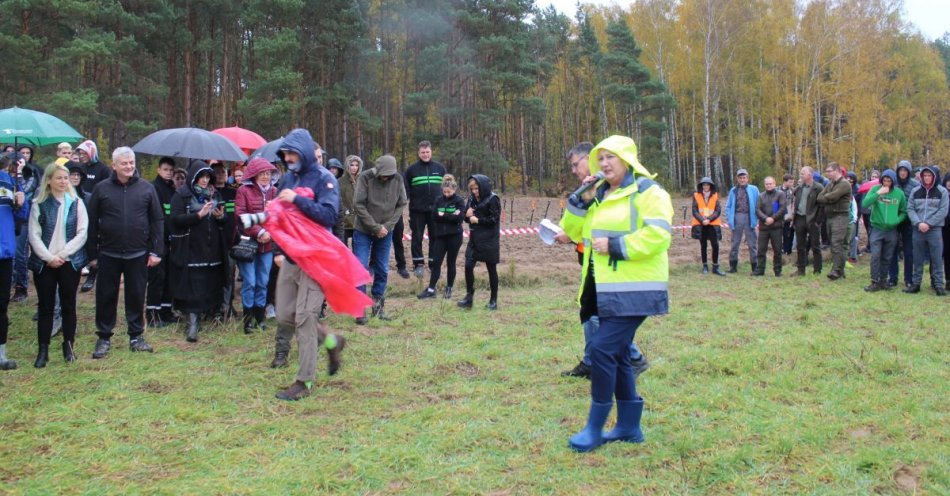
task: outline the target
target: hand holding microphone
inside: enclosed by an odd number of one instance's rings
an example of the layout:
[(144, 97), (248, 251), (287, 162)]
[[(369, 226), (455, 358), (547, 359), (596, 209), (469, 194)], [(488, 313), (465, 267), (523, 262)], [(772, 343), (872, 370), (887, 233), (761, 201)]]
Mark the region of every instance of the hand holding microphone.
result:
[(592, 188), (601, 180), (605, 177), (603, 171), (598, 171), (595, 175), (585, 178), (582, 185), (569, 196), (569, 201), (573, 204), (578, 204), (583, 202), (582, 195)]

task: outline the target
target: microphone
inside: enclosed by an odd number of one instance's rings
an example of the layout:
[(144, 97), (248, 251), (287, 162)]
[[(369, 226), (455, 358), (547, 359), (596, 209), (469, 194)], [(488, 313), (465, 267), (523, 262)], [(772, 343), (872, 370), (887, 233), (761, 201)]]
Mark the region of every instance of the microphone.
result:
[(581, 201), (581, 196), (596, 185), (600, 180), (604, 179), (605, 175), (603, 171), (599, 171), (593, 176), (595, 180), (585, 184), (581, 186), (570, 195), (569, 200), (570, 201), (575, 203)]

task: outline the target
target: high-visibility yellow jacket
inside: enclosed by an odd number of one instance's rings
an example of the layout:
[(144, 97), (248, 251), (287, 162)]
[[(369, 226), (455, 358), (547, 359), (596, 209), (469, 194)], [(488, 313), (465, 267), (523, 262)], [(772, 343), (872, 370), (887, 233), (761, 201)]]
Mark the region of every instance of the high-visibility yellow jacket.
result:
[[(578, 302), (589, 274), (589, 265), (593, 262), (598, 312), (600, 317), (623, 316), (644, 316), (668, 313), (668, 251), (672, 237), (672, 221), (674, 212), (670, 196), (652, 177), (636, 158), (636, 146), (630, 138), (613, 135), (596, 146), (590, 155), (591, 175), (599, 171), (596, 158), (599, 150), (608, 150), (622, 158), (630, 166), (619, 188), (607, 195), (608, 184), (599, 185), (594, 199), (588, 203), (569, 204), (560, 223), (574, 242), (582, 242), (586, 247)], [(590, 248), (593, 238), (609, 238), (607, 254), (598, 253)]]

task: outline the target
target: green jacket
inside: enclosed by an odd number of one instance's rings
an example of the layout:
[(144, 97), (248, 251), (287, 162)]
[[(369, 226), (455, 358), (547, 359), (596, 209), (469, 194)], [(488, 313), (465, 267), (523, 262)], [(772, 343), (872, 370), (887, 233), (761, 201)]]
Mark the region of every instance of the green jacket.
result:
[(906, 198), (902, 190), (898, 187), (892, 187), (890, 191), (884, 196), (878, 195), (878, 190), (882, 187), (880, 185), (872, 187), (865, 196), (862, 202), (862, 207), (871, 208), (870, 221), (873, 228), (883, 231), (889, 231), (894, 229), (906, 219), (907, 215), (907, 203)]

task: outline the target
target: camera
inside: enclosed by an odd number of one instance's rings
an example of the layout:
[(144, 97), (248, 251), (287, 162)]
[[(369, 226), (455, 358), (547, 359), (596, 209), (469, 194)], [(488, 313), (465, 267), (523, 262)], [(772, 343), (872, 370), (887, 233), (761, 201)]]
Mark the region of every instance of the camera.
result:
[(255, 213), (241, 214), (240, 219), (244, 229), (250, 228), (251, 226), (263, 224), (267, 220), (267, 215), (264, 211), (259, 213)]

